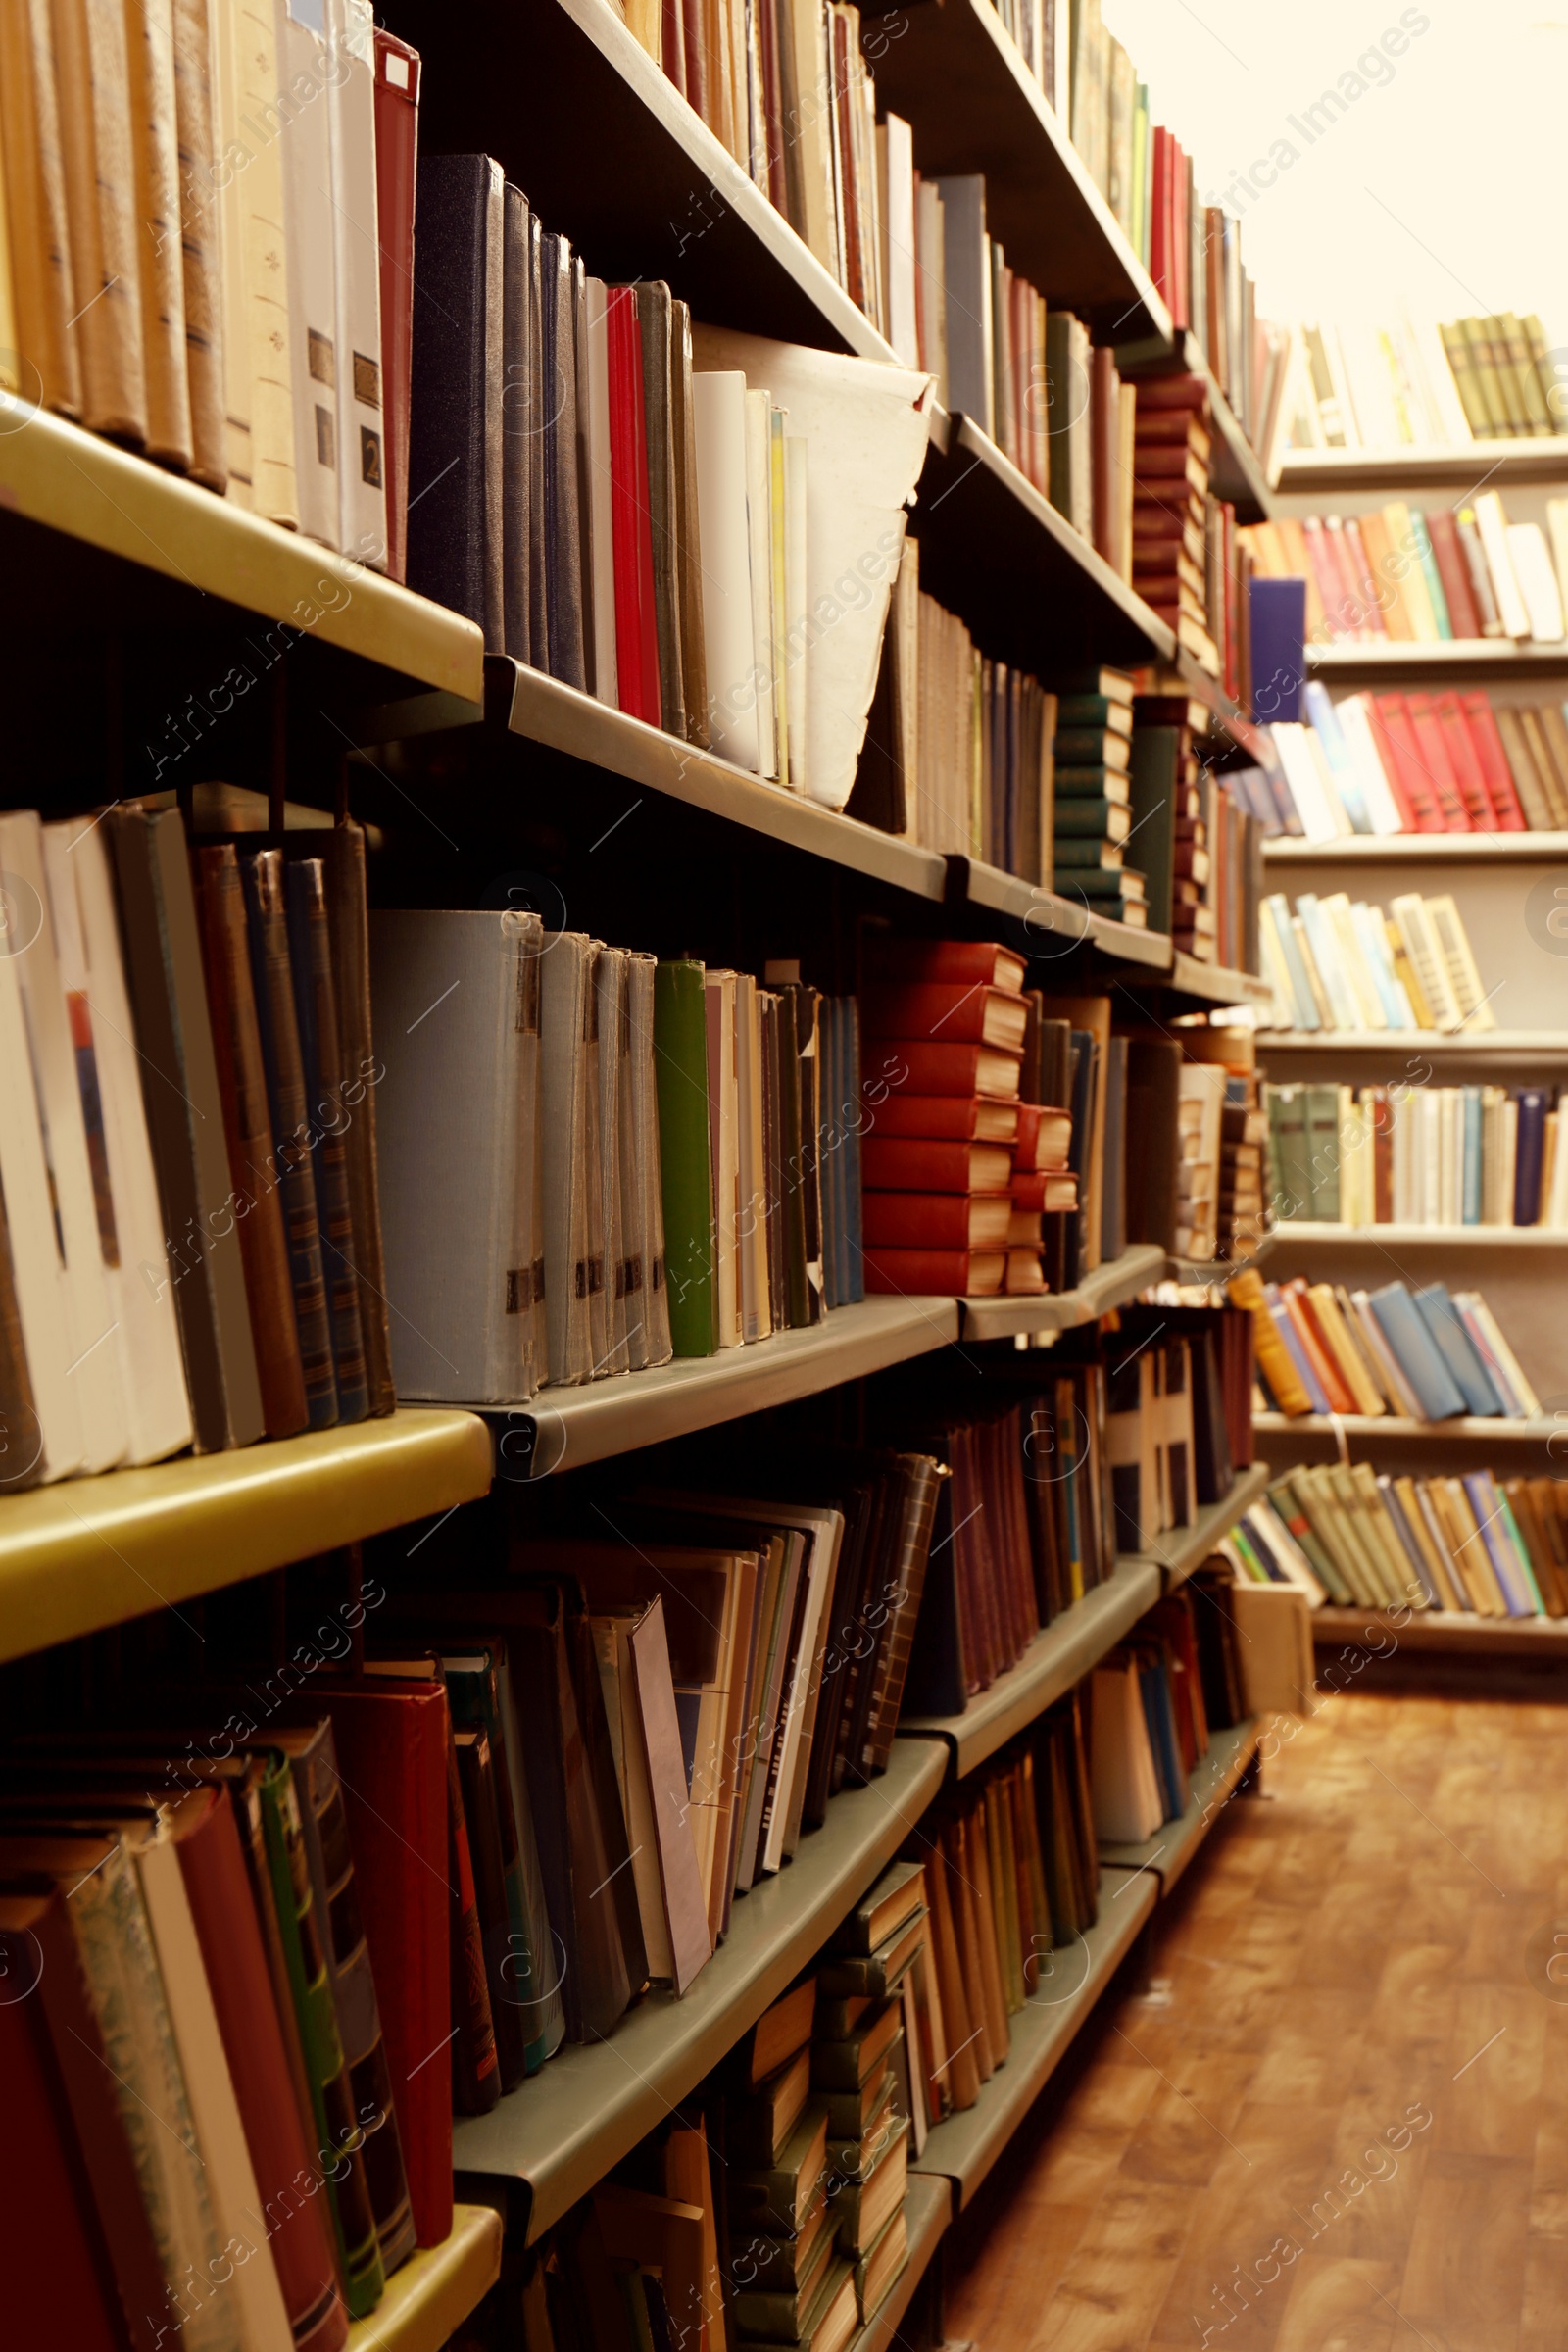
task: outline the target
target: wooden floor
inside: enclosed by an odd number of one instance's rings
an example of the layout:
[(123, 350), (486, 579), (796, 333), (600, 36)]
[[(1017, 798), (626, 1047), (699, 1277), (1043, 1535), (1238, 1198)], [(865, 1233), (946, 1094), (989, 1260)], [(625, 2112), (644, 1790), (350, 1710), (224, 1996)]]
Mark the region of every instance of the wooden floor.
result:
[(990, 2352), (1121, 2352), (1219, 2345), (1233, 2352), (1562, 2352), (1568, 2345), (1568, 1706), (1361, 1692), (1332, 1699), (1264, 1768), (1264, 1798), (1233, 1801), (1130, 1966), (952, 2241), (947, 2334)]

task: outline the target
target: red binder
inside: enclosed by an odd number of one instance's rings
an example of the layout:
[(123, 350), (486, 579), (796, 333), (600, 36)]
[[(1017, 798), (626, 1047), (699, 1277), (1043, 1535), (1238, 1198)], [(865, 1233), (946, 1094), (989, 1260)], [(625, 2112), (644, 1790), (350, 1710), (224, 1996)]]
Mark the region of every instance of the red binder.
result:
[(620, 709), (656, 727), (662, 726), (654, 584), (641, 334), (632, 288), (620, 287), (610, 290), (607, 313), (617, 674)]

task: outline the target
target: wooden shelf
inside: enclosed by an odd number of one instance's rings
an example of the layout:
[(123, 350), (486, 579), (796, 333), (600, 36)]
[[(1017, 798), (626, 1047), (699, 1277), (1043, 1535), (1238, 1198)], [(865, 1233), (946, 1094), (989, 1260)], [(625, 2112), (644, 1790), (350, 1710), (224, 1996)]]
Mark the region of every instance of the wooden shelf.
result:
[(1252, 1413), (1253, 1432), (1274, 1437), (1334, 1439), (1337, 1429), (1348, 1438), (1450, 1445), (1457, 1441), (1544, 1445), (1563, 1440), (1567, 1426), (1562, 1419), (1549, 1416), (1514, 1419), (1486, 1416), (1453, 1416), (1434, 1423), (1417, 1422), (1403, 1416), (1326, 1415), (1310, 1414), (1288, 1416), (1269, 1409)]
[(1200, 346), (1189, 331), (1152, 343), (1139, 343), (1117, 352), (1118, 366), (1125, 377), (1178, 373), (1198, 375), (1207, 384), (1210, 408), (1211, 484), (1215, 496), (1234, 505), (1238, 523), (1249, 524), (1267, 519), (1271, 511), (1269, 487), (1262, 464), (1249, 442), (1237, 416), (1212, 372)]
[(1517, 1657), (1545, 1659), (1555, 1664), (1568, 1664), (1568, 1620), (1545, 1618), (1500, 1619), (1448, 1611), (1359, 1609), (1327, 1604), (1311, 1613), (1313, 1642), (1320, 1647), (1350, 1646), (1385, 1647), (1389, 1642), (1401, 1649), (1496, 1659)]
[(54, 1484), (0, 1499), (0, 1659), (15, 1658), (456, 1506), (484, 1494), (491, 1482), (490, 1445), (482, 1423), (462, 1411), (403, 1408), (392, 1416), (254, 1446)]
[[(1200, 1566), (1245, 1511), (1264, 1494), (1273, 1474), (1267, 1464), (1254, 1464), (1238, 1473), (1227, 1495), (1218, 1502), (1201, 1507), (1191, 1527), (1169, 1530), (1158, 1538), (1141, 1564), (1155, 1566), (1161, 1576), (1163, 1592), (1172, 1592)], [(1132, 1554), (1117, 1565), (1135, 1564)]]
[(389, 672), (477, 703), (482, 693), (483, 637), (475, 624), (295, 532), (291, 532), (42, 410), (0, 437), (0, 543), (11, 593), (7, 613), (22, 626), (165, 626), (182, 633), (208, 630), (222, 612), (285, 623), (313, 642), (353, 655)]
[(1261, 977), (1199, 960), (1177, 949), (1166, 984), (1170, 990), (1215, 1005), (1272, 1004), (1274, 993), (1269, 982)]
[(862, 17), (862, 42), (874, 79), (878, 105), (911, 122), (915, 161), (923, 175), (976, 172), (985, 173), (987, 231), (1004, 246), (1009, 266), (1032, 283), (1051, 308), (1067, 308), (1096, 327), (1102, 341), (1147, 334), (1168, 339), (1172, 324), (1163, 301), (990, 0), (943, 0), (877, 19), (868, 10)]
[(1476, 490), (1529, 482), (1568, 484), (1568, 437), (1482, 439), (1438, 449), (1399, 448), (1380, 451), (1317, 450), (1286, 452), (1281, 461), (1277, 488), (1283, 494), (1313, 496), (1325, 490), (1369, 491), (1384, 489), (1398, 497), (1414, 486), (1471, 486)]
[(1179, 1820), (1165, 1825), (1152, 1839), (1134, 1844), (1101, 1844), (1102, 1868), (1153, 1875), (1163, 1895), (1169, 1893), (1201, 1844), (1220, 1809), (1229, 1800), (1256, 1754), (1260, 1725), (1250, 1717), (1239, 1725), (1213, 1732), (1208, 1751), (1189, 1777), (1189, 1803)]
[(970, 2108), (954, 2115), (931, 2132), (921, 2157), (911, 2161), (911, 2173), (945, 2175), (954, 2184), (956, 2210), (966, 2209), (1073, 2040), (1155, 1905), (1158, 1882), (1151, 1875), (1101, 1872), (1098, 1922), (1082, 1938), (1053, 1955), (1053, 1973), (1009, 2022), (1009, 2052)]
[(834, 1796), (823, 1828), (803, 1837), (794, 1862), (735, 1902), (728, 1937), (681, 2001), (664, 1991), (646, 1995), (604, 2043), (565, 2046), (541, 2071), (485, 2116), (457, 2119), (454, 2153), (458, 2173), (503, 2177), (528, 2190), (527, 2240), (531, 2242), (556, 2222), (690, 2091), (783, 1990), (912, 1832), (945, 1779), (949, 1751), (937, 1740), (896, 1740), (888, 1772), (868, 1786)]
[(1332, 1053), (1384, 1050), (1402, 1054), (1449, 1057), (1486, 1058), (1505, 1054), (1544, 1059), (1568, 1055), (1568, 1030), (1497, 1029), (1488, 1032), (1471, 1030), (1449, 1035), (1433, 1031), (1257, 1031), (1256, 1041), (1258, 1053), (1293, 1052)]
[(945, 2178), (911, 2173), (906, 2185), (905, 2208), (908, 2251), (905, 2266), (864, 2327), (852, 2339), (846, 2352), (893, 2352), (906, 2341), (898, 2331), (952, 2218), (952, 2186)]
[(1115, 962), (1135, 967), (1138, 980), (1171, 970), (1173, 945), (1167, 935), (1131, 926), (1091, 911), (1083, 901), (1026, 881), (976, 859), (949, 855), (949, 903), (960, 900), (1010, 919), (1021, 927), (1025, 952), (1033, 948), (1050, 957), (1045, 942), (1054, 938)]
[(1265, 863), (1440, 863), (1556, 862), (1568, 860), (1568, 832), (1529, 831), (1521, 833), (1355, 835), (1321, 843), (1284, 836), (1263, 842)]
[(491, 2206), (459, 2204), (455, 2209), (453, 2232), (440, 2246), (417, 2251), (389, 2278), (383, 2298), (372, 2315), (350, 2326), (346, 2352), (439, 2352), (500, 2278), (503, 2235), (502, 2216)]
[(1477, 1225), (1435, 1226), (1396, 1223), (1360, 1227), (1305, 1220), (1285, 1220), (1276, 1228), (1274, 1238), (1284, 1246), (1301, 1245), (1309, 1248), (1383, 1247), (1434, 1247), (1446, 1250), (1471, 1248), (1568, 1249), (1568, 1232), (1537, 1227), (1481, 1226)]
[(496, 1476), (515, 1483), (538, 1479), (813, 1395), (948, 1345), (958, 1337), (957, 1302), (950, 1298), (875, 1298), (827, 1312), (821, 1323), (703, 1358), (682, 1358), (648, 1370), (612, 1376), (578, 1388), (547, 1388), (517, 1407), (474, 1406), (494, 1436)]
[(1073, 1291), (1033, 1297), (1004, 1297), (961, 1299), (962, 1337), (969, 1340), (1002, 1339), (1035, 1332), (1067, 1330), (1094, 1321), (1163, 1278), (1168, 1260), (1158, 1245), (1138, 1244), (1095, 1271)]
[(1082, 1680), (1161, 1595), (1160, 1572), (1153, 1560), (1118, 1559), (1113, 1575), (1043, 1628), (1017, 1664), (1000, 1676), (957, 1716), (912, 1716), (900, 1722), (900, 1733), (919, 1737), (941, 1736), (950, 1745), (956, 1777), (967, 1775)]
[[(911, 522), (920, 542), (920, 586), (963, 619), (991, 656), (1033, 669), (1041, 667), (1043, 644), (1055, 664), (1096, 662), (1133, 666), (1173, 658), (1175, 638), (1147, 605), (969, 417), (955, 416), (943, 450), (934, 439), (929, 449)], [(983, 10), (990, 0), (943, 0), (926, 13), (942, 17), (952, 5)]]
[(1305, 654), (1308, 670), (1331, 684), (1336, 678), (1397, 679), (1509, 677), (1528, 679), (1568, 673), (1568, 641), (1542, 644), (1484, 639), (1441, 642), (1367, 640), (1306, 645)]

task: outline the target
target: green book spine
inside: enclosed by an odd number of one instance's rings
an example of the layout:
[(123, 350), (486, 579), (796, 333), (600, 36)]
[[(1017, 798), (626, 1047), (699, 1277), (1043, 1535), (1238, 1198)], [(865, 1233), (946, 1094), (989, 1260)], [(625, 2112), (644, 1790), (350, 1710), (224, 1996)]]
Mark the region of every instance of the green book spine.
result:
[(493, 1761), (498, 1820), (511, 1944), (507, 1969), (511, 1992), (521, 2015), (524, 2034), (524, 2061), (529, 2074), (537, 2072), (551, 2052), (541, 1980), (534, 1964), (536, 1939), (531, 1930), (525, 1889), (521, 1838), (525, 1827), (517, 1823), (511, 1783), (509, 1747), (502, 1719), (495, 1661), (488, 1648), (478, 1653), (483, 1662), (472, 1667), (444, 1663), (444, 1673), (454, 1729), (483, 1729), (488, 1739)]
[(1313, 1212), (1307, 1137), (1305, 1090), (1298, 1085), (1276, 1089), (1269, 1108), (1277, 1147), (1282, 1217), (1308, 1218)]
[(1119, 747), (1125, 752), (1128, 738), (1117, 731), (1101, 725), (1075, 725), (1068, 727), (1059, 726), (1054, 742), (1054, 757), (1062, 765), (1088, 764), (1120, 765), (1125, 763), (1107, 755)]
[(1095, 837), (1102, 839), (1125, 838), (1128, 827), (1128, 810), (1123, 805), (1101, 798), (1080, 799), (1074, 798), (1064, 801), (1058, 800), (1054, 813), (1054, 838)]
[(1337, 1087), (1326, 1085), (1306, 1088), (1306, 1131), (1310, 1214), (1315, 1221), (1338, 1223), (1340, 1216), (1340, 1147), (1338, 1131), (1339, 1097)]
[(1127, 772), (1096, 763), (1081, 765), (1066, 764), (1056, 766), (1054, 779), (1057, 798), (1102, 798), (1124, 802), (1130, 797)]
[(1055, 863), (1058, 869), (1071, 869), (1075, 880), (1086, 870), (1115, 871), (1120, 865), (1121, 854), (1117, 846), (1101, 840), (1068, 838), (1055, 845)]
[(1135, 730), (1129, 783), (1132, 823), (1129, 837), (1136, 840), (1136, 854), (1145, 877), (1149, 926), (1164, 934), (1172, 929), (1176, 797), (1181, 775), (1184, 730), (1176, 727), (1147, 726)]
[(1410, 512), (1411, 534), (1415, 541), (1418, 555), (1437, 625), (1440, 639), (1451, 641), (1455, 634), (1424, 514), (1413, 508)]
[(655, 1034), (662, 1190), (665, 1236), (666, 1282), (672, 1348), (675, 1356), (705, 1356), (716, 1352), (715, 1240), (708, 1088), (705, 970), (702, 962), (684, 960), (659, 962), (655, 987)]
[(1487, 419), (1486, 431), (1491, 437), (1513, 438), (1513, 430), (1503, 400), (1495, 363), (1489, 320), (1481, 318), (1467, 318), (1458, 323), (1468, 342), (1479, 399)]
[(1097, 692), (1068, 692), (1058, 695), (1056, 718), (1058, 732), (1074, 728), (1107, 729), (1114, 725), (1113, 713), (1123, 713), (1123, 724), (1129, 705), (1110, 696)]
[(1459, 400), (1473, 434), (1479, 438), (1488, 438), (1491, 428), (1486, 406), (1482, 397), (1470, 344), (1460, 324), (1441, 325), (1439, 331)]

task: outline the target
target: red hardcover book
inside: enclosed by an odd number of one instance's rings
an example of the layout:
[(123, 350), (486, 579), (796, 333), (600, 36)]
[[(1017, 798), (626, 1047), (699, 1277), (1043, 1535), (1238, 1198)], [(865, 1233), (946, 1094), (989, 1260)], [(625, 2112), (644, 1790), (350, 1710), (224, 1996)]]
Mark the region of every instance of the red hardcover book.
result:
[(1340, 601), (1336, 609), (1342, 625), (1348, 635), (1360, 637), (1382, 632), (1382, 615), (1377, 616), (1378, 628), (1374, 633), (1368, 608), (1368, 597), (1359, 577), (1355, 551), (1346, 532), (1342, 518), (1332, 515), (1323, 519), (1321, 546), (1339, 583)]
[(442, 1683), (375, 1677), (312, 1685), (331, 1718), (354, 1858), (356, 1883), (370, 1958), (417, 2239), (421, 2246), (437, 2245), (451, 2233), (453, 2214), (451, 2008), (448, 1886), (447, 1697)]
[[(1178, 410), (1191, 411), (1201, 419), (1206, 418), (1208, 408), (1208, 390), (1202, 376), (1184, 374), (1150, 378), (1139, 382), (1137, 388), (1138, 434), (1142, 437), (1146, 415)], [(1156, 132), (1156, 138), (1166, 134)]]
[(1476, 831), (1494, 830), (1498, 822), (1481, 762), (1457, 693), (1449, 691), (1434, 697), (1434, 710), (1447, 750), (1450, 767), (1463, 805)]
[(1303, 1279), (1281, 1287), (1280, 1296), (1298, 1338), (1329, 1401), (1332, 1412), (1353, 1414), (1358, 1409), (1355, 1397), (1339, 1369), (1339, 1360), (1322, 1330)]
[(1014, 1152), (1015, 1171), (1061, 1170), (1067, 1166), (1071, 1141), (1071, 1114), (1067, 1110), (1049, 1105), (1021, 1104)]
[(618, 694), (620, 709), (657, 728), (662, 726), (652, 553), (641, 331), (631, 287), (612, 288), (607, 303), (612, 528)]
[(1010, 1182), (1010, 1198), (1015, 1208), (1036, 1213), (1070, 1212), (1079, 1206), (1077, 1175), (1064, 1169), (1042, 1169), (1038, 1170), (1015, 1170)]
[(1404, 830), (1416, 832), (1440, 832), (1446, 829), (1432, 783), (1419, 753), (1403, 696), (1385, 694), (1372, 697), (1372, 723), (1391, 788), (1400, 810)]
[(995, 1296), (1001, 1292), (1006, 1268), (1006, 1251), (977, 1252), (931, 1250), (877, 1249), (867, 1246), (863, 1252), (865, 1285), (868, 1295), (924, 1296)]
[(951, 1044), (983, 1044), (1008, 1049), (1021, 1048), (1026, 1015), (1022, 995), (996, 990), (978, 983), (908, 982), (890, 985), (870, 984), (860, 992), (860, 1025), (863, 1039), (927, 1040)]
[(1478, 639), (1484, 634), (1453, 513), (1445, 507), (1426, 511), (1425, 520), (1454, 635), (1456, 639)]
[(1302, 518), (1302, 530), (1313, 578), (1331, 637), (1338, 638), (1350, 633), (1343, 608), (1344, 589), (1322, 520), (1314, 515)]
[(1353, 580), (1361, 625), (1368, 634), (1385, 637), (1388, 633), (1384, 612), (1378, 601), (1379, 589), (1378, 577), (1366, 547), (1358, 518), (1352, 515), (1344, 518), (1342, 527), (1345, 556)]
[(1430, 780), (1445, 831), (1467, 832), (1475, 829), (1462, 799), (1432, 696), (1424, 692), (1410, 693), (1404, 698), (1418, 756)]
[(1172, 137), (1170, 144), (1172, 184), (1172, 228), (1171, 235), (1172, 272), (1175, 294), (1171, 305), (1173, 323), (1178, 330), (1189, 328), (1192, 320), (1191, 283), (1191, 236), (1192, 170), (1190, 159), (1179, 141)]
[(69, 1919), (63, 1889), (0, 1895), (0, 1951), (8, 1996), (0, 2003), (0, 2081), (5, 2086), (5, 2130), (0, 2134), (0, 2189), (6, 2240), (20, 2256), (9, 2265), (5, 2292), (8, 2344), (70, 2346), (74, 2352), (154, 2352), (164, 2323), (173, 2316)]
[(1004, 1194), (930, 1193), (901, 1190), (867, 1191), (862, 1195), (862, 1225), (864, 1245), (879, 1248), (979, 1251), (1006, 1249), (1012, 1203)]
[[(1161, 126), (1154, 126), (1152, 134), (1152, 191), (1151, 209), (1151, 242), (1150, 276), (1170, 309), (1170, 134)], [(1143, 403), (1143, 387), (1140, 387), (1140, 407)]]
[(1481, 767), (1499, 831), (1529, 830), (1490, 701), (1484, 690), (1463, 691), (1458, 698)]
[(868, 1067), (874, 1053), (882, 1056), (879, 1074), (892, 1094), (918, 1096), (949, 1095), (967, 1097), (980, 1096), (1010, 1102), (1018, 1100), (1021, 1054), (983, 1045), (924, 1042), (900, 1039), (879, 1044), (869, 1041), (863, 1058)]
[(293, 2182), (319, 2178), (315, 2151), (307, 2149), (269, 1966), (228, 1790), (222, 1786), (203, 1792), (213, 1800), (205, 1806), (187, 1797), (172, 1822), (181, 1874), (206, 1970), (260, 2195), (274, 2223), (270, 2239), (298, 2352), (336, 2352), (347, 2338), (348, 2317), (338, 2293), (335, 2257), (323, 2198), (298, 2199), (285, 2193)]
[(876, 980), (940, 984), (977, 985), (1019, 994), (1027, 968), (1024, 956), (996, 942), (953, 940), (887, 940), (867, 948), (867, 965)]
[(1195, 465), (1203, 470), (1203, 461), (1188, 448), (1185, 441), (1174, 443), (1148, 443), (1140, 436), (1135, 449), (1135, 473), (1138, 479), (1163, 484), (1170, 479), (1186, 480), (1189, 476), (1189, 467)]
[(418, 53), (398, 37), (377, 27), (375, 31), (374, 123), (387, 523), (387, 576), (403, 582), (406, 572), (416, 196), (420, 61)]
[(862, 1084), (862, 1135), (925, 1138), (961, 1142), (985, 1140), (1012, 1145), (1018, 1131), (1020, 1105), (986, 1100), (979, 1097), (894, 1095), (878, 1101), (881, 1090), (873, 1078)]
[(1012, 1171), (1012, 1152), (1004, 1143), (968, 1143), (879, 1136), (873, 1133), (861, 1138), (862, 1182), (866, 1192), (942, 1193), (964, 1196), (974, 1193), (1006, 1194)]
[(1200, 414), (1202, 390), (1200, 379), (1188, 377), (1175, 380), (1187, 387), (1197, 386), (1199, 398), (1163, 408), (1152, 407), (1142, 396), (1146, 387), (1140, 385), (1135, 431), (1135, 449), (1140, 458), (1150, 448), (1175, 444), (1195, 450), (1200, 456), (1206, 457), (1210, 444)]

